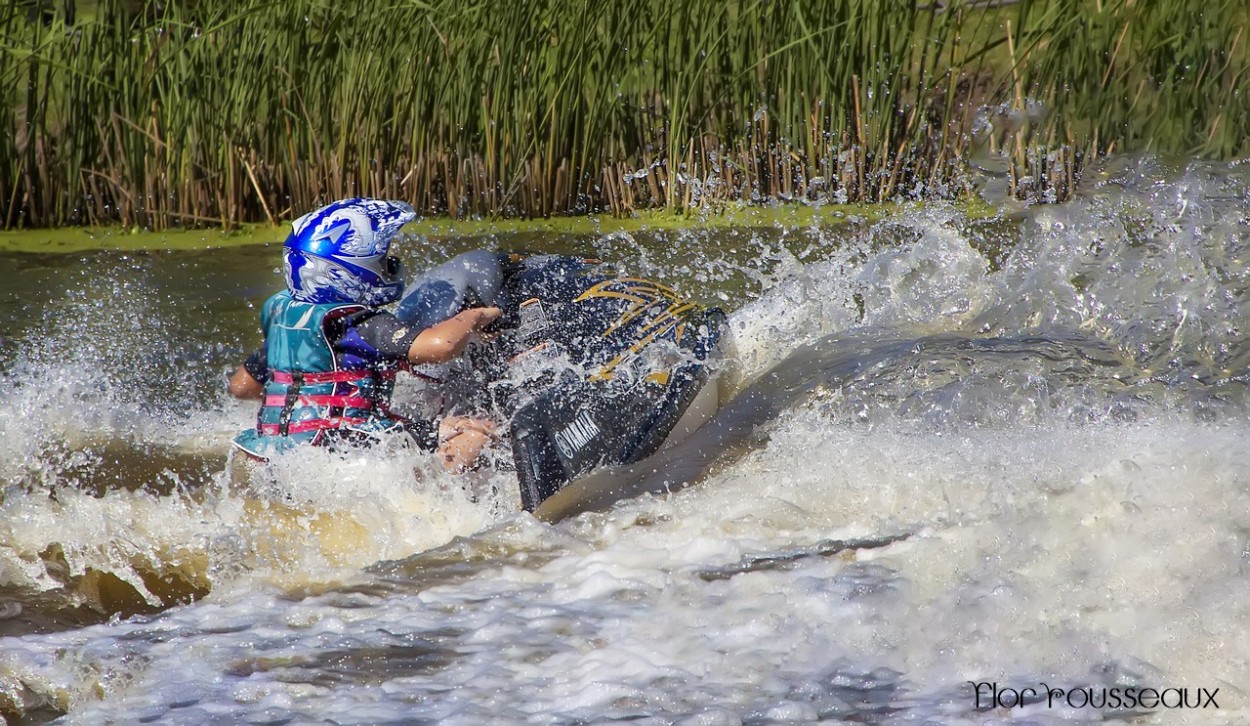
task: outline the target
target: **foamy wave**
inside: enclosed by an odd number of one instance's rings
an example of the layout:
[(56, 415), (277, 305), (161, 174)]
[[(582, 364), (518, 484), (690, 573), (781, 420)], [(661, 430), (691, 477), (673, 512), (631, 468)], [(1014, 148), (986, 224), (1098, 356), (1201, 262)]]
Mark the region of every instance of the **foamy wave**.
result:
[(216, 588), (259, 578), (293, 585), (338, 577), (380, 560), (401, 558), (483, 528), (504, 510), (515, 511), (516, 496), (501, 473), (451, 477), (431, 455), (396, 449), (340, 456), (321, 450), (276, 465), (245, 483), (237, 470), (220, 472), (209, 484), (162, 494), (141, 490), (110, 489), (97, 495), (71, 487), (59, 487), (54, 492), (13, 488), (6, 494), (6, 516), (0, 525), (0, 587), (65, 591), (67, 605), (81, 604), (127, 611), (140, 603), (126, 604), (131, 595), (100, 577), (114, 578), (132, 589), (142, 603), (154, 608)]

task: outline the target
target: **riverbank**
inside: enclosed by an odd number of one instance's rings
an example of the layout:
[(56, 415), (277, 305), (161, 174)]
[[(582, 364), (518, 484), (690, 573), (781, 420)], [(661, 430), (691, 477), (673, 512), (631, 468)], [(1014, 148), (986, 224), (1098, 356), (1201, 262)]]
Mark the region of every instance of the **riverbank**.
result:
[[(624, 218), (601, 215), (574, 216), (531, 219), (481, 219), (459, 220), (443, 217), (431, 217), (418, 220), (404, 228), (407, 233), (434, 238), (526, 233), (578, 236), (692, 227), (725, 228), (829, 226), (859, 221), (876, 221), (902, 210), (917, 207), (916, 202), (866, 205), (817, 205), (729, 206), (715, 213), (676, 213), (665, 210), (640, 211)], [(216, 228), (151, 230), (127, 229), (120, 227), (69, 227), (28, 230), (0, 230), (0, 253), (76, 253), (94, 250), (138, 251), (203, 249), (244, 246), (283, 242), (289, 230), (289, 221), (278, 225), (262, 224), (246, 225), (227, 231)], [(989, 216), (991, 208), (978, 200), (968, 199), (960, 205), (971, 216)]]

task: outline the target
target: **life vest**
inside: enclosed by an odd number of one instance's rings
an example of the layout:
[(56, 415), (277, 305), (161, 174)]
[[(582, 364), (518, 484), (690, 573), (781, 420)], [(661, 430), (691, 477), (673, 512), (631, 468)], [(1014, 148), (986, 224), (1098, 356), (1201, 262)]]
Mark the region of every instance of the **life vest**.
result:
[(346, 430), (375, 435), (385, 433), (403, 426), (405, 420), (392, 414), (388, 408), (394, 384), (395, 369), (378, 361), (368, 361), (336, 352), (327, 334), (327, 327), (336, 321), (371, 310), (361, 305), (334, 303), (316, 304), (297, 301), (285, 290), (267, 300), (262, 310), (261, 320), (266, 339), (266, 352), (270, 374), (265, 384), (264, 396), (255, 427), (237, 434), (233, 444), (251, 455), (264, 459), (297, 446), (324, 443), (328, 432)]

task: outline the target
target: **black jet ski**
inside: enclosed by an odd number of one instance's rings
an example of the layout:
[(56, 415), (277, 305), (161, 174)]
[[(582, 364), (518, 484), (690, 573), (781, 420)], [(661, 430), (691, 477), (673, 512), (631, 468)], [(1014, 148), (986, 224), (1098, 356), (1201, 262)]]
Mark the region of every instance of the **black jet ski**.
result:
[(461, 393), (451, 414), (486, 409), (507, 425), (523, 507), (531, 512), (546, 499), (599, 466), (635, 463), (658, 450), (670, 436), (687, 433), (716, 408), (709, 364), (721, 335), (724, 316), (720, 309), (700, 307), (665, 285), (641, 278), (625, 276), (602, 262), (571, 256), (514, 254), (477, 251), (461, 255), (416, 279), (407, 288), (395, 314), (404, 321), (427, 328), (470, 306), (495, 305), (504, 311), (488, 344), (474, 348), (469, 385), (463, 380), (448, 385)]

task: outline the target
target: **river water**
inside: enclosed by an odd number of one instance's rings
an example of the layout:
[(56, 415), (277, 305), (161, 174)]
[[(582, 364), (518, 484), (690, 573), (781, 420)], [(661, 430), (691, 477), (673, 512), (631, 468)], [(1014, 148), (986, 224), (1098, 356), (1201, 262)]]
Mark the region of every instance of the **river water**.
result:
[(586, 252), (670, 284), (728, 312), (731, 333), (719, 383), (728, 406), (711, 424), (731, 433), (673, 449), (654, 478), (695, 485), (549, 524), (519, 512), (511, 475), (484, 471), (457, 480), (422, 455), (400, 450), (337, 458), (321, 452), (280, 466), (264, 484), (232, 484), (226, 459), (231, 436), (254, 418), (253, 406), (226, 399), (222, 377), (257, 341), (256, 308), (279, 283), (277, 246), (174, 253), (4, 255), (0, 289), (0, 712), (14, 722), (119, 723), (586, 723), (600, 721), (711, 724), (806, 722), (945, 723), (1097, 721), (1243, 723), (1250, 711), (1250, 167), (1123, 158), (1087, 176), (1081, 195), (1060, 206), (1006, 207), (988, 221), (939, 205), (903, 209), (889, 220), (813, 228), (711, 229), (550, 239), (528, 236), (403, 241), (401, 249), (415, 268), (477, 246)]

